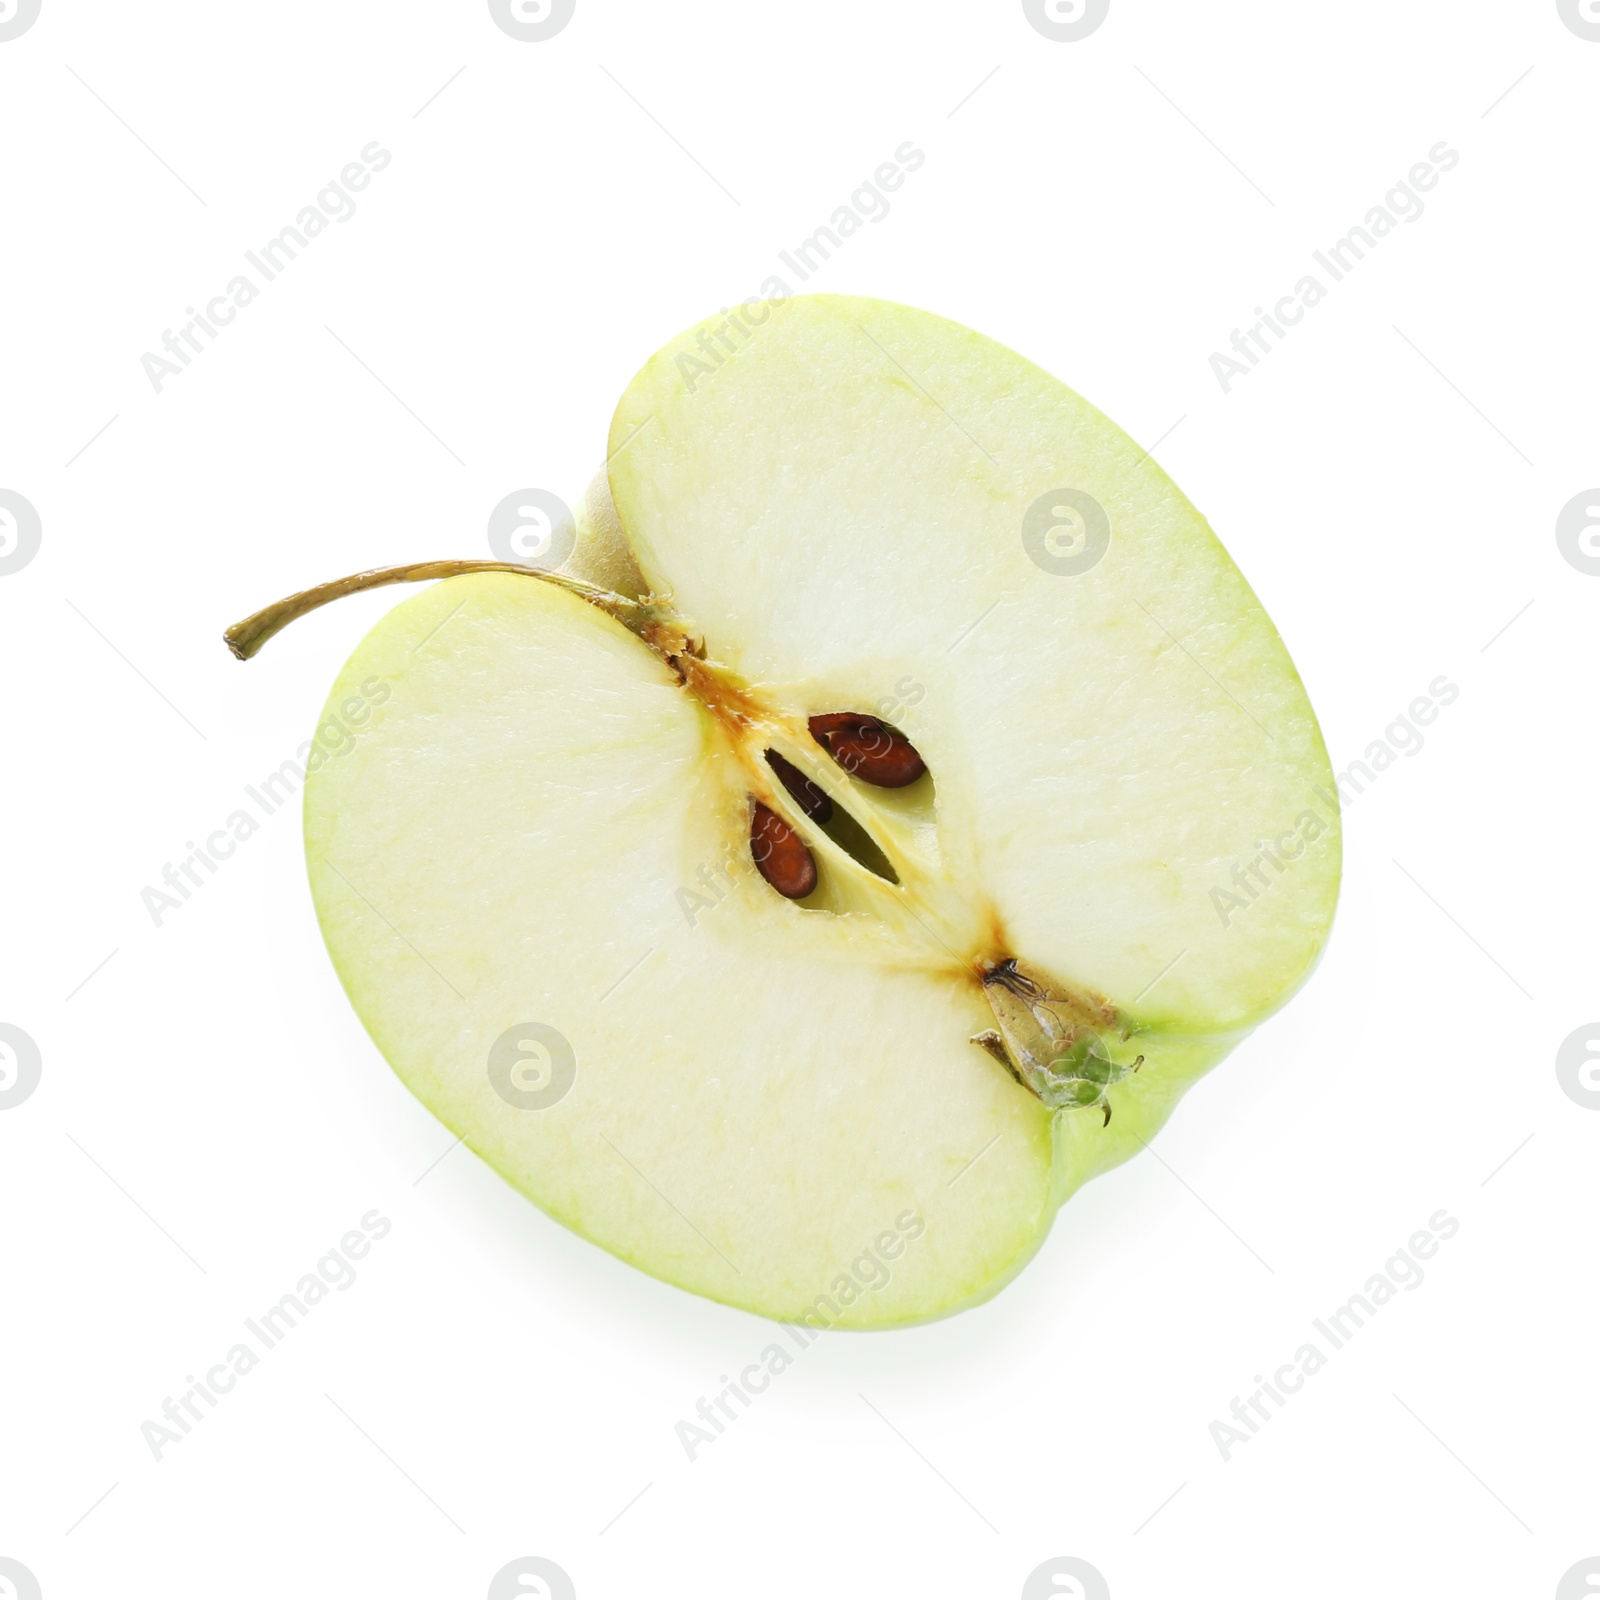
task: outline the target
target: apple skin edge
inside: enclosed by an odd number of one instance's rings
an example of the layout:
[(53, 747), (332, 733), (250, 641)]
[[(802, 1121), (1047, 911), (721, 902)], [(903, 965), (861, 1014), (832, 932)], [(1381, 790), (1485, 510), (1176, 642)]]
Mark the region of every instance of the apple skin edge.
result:
[[(730, 612), (721, 586), (738, 562), (694, 564), (692, 539), (713, 543), (737, 426), (742, 471), (772, 474), (790, 445), (780, 423), (768, 435), (706, 406), (678, 414), (660, 376), (671, 345), (636, 380), (614, 426), (635, 429), (628, 407), (654, 406), (661, 436), (584, 498), (573, 557), (562, 577), (478, 562), (428, 564), (405, 575), (444, 579), (382, 618), (338, 677), (322, 727), (379, 681), (393, 690), (347, 751), (315, 754), (305, 793), (308, 867), (325, 942), (354, 1009), (405, 1085), (460, 1139), (556, 1220), (651, 1275), (732, 1307), (791, 1321), (826, 1301), (828, 1327), (890, 1329), (938, 1319), (992, 1298), (1038, 1253), (1060, 1206), (1084, 1183), (1144, 1150), (1184, 1092), (1303, 984), (1325, 949), (1338, 895), (1337, 813), (1311, 866), (1281, 879), (1231, 944), (1219, 941), (1127, 1017), (1133, 1030), (1101, 1105), (1049, 1113), (967, 1041), (984, 1028), (984, 973), (1006, 952), (998, 946), (921, 997), (911, 974), (867, 983), (851, 1006), (911, 1035), (951, 1012), (923, 1041), (886, 1034), (871, 1057), (829, 1049), (829, 970), (898, 972), (920, 936), (896, 910), (905, 895), (941, 922), (944, 949), (968, 939), (964, 896), (989, 794), (963, 767), (961, 724), (934, 714), (971, 688), (932, 656), (913, 662), (930, 704), (896, 711), (922, 759), (903, 766), (906, 790), (876, 790), (806, 727), (872, 704), (870, 676), (852, 684), (848, 646), (825, 637), (814, 672), (794, 675), (766, 600)], [(980, 335), (886, 302), (810, 297), (785, 307), (796, 358), (823, 372), (852, 323), (919, 360), (973, 416), (989, 383), (1034, 405), (1082, 459), (1020, 471), (1013, 502), (1071, 470), (1113, 504), (1123, 560), (1166, 562), (1179, 582), (1144, 587), (1179, 631), (1198, 641), (1220, 607), (1237, 607), (1219, 662), (1273, 724), (1265, 753), (1200, 678), (1177, 675), (1167, 642), (1125, 619), (1114, 591), (1043, 585), (1011, 554), (996, 580), (1049, 603), (1098, 604), (1073, 625), (1118, 642), (1126, 675), (1146, 673), (1192, 769), (1214, 740), (1262, 798), (1242, 789), (1243, 849), (1331, 775), (1313, 712), (1278, 636), (1213, 535), (1164, 474), (1088, 404)], [(575, 1042), (580, 1090), (542, 1115), (517, 1114), (485, 1087), (484, 1054), (523, 1013), (556, 1020)], [(879, 1287), (845, 1302), (832, 1270), (898, 1204), (928, 1233)], [(805, 837), (819, 866), (787, 902), (737, 858), (749, 849), (751, 804)], [(572, 997), (590, 966), (627, 965), (606, 908), (653, 953), (636, 980), (637, 1029)], [(1223, 850), (1182, 863), (1158, 832), (1162, 861), (1129, 846), (1133, 883), (1227, 881)], [(921, 399), (900, 384), (880, 402), (913, 449), (949, 450)], [(1130, 995), (1110, 944), (1103, 976), (1051, 951), (1048, 920), (1023, 953)], [(297, 595), (229, 634), (240, 656), (318, 600)], [(722, 962), (737, 1005), (702, 1051), (674, 1030), (700, 1028), (720, 1004), (704, 970)], [(866, 870), (816, 818), (842, 810), (892, 871)], [(1186, 801), (1182, 781), (1155, 768), (1154, 818), (1229, 791), (1207, 780)], [(671, 836), (649, 848), (605, 819), (608, 809)], [(428, 940), (424, 964), (457, 993), (452, 1001), (392, 937)], [(611, 837), (632, 860), (566, 869)], [(827, 1098), (808, 1110), (807, 1073), (854, 1118), (834, 1125)], [(437, 617), (460, 616), (426, 657), (411, 653)], [(1001, 685), (1008, 681), (991, 648), (966, 666)], [(584, 729), (586, 704), (609, 707), (600, 744)], [(738, 1039), (769, 1039), (759, 1074)], [(905, 1095), (913, 1074), (932, 1086), (933, 1107)], [(743, 392), (727, 377), (719, 404), (735, 414)], [(762, 359), (777, 368), (788, 353), (774, 334)], [(818, 591), (819, 636), (838, 606)], [(964, 1177), (972, 1144), (996, 1153)], [(741, 383), (763, 397), (753, 352)], [(653, 1084), (674, 1098), (643, 1116)], [(795, 1037), (816, 1013), (811, 1055)], [(1100, 486), (1132, 473), (1121, 500)], [(809, 601), (784, 601), (790, 625)], [(1192, 886), (1175, 905), (1193, 919)], [(961, 1178), (960, 1205), (939, 1192)], [(807, 524), (815, 549), (832, 535)]]

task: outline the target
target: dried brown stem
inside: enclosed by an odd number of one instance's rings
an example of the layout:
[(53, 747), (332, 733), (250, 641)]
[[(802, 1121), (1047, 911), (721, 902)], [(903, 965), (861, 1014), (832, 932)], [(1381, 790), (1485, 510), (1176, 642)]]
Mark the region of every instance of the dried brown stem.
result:
[(649, 619), (649, 606), (578, 580), (534, 567), (486, 560), (438, 560), (364, 571), (293, 594), (266, 607), (227, 629), (223, 637), (234, 657), (244, 661), (256, 654), (265, 642), (294, 620), (328, 603), (354, 593), (398, 583), (425, 581), (481, 572), (504, 572), (524, 575), (548, 582), (587, 600), (630, 627), (636, 628)]

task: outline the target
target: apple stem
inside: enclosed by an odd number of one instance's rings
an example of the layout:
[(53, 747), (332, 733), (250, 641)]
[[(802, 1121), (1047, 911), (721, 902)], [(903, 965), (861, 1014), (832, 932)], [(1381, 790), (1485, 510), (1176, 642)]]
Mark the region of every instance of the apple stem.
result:
[(647, 601), (637, 601), (568, 576), (529, 566), (485, 560), (456, 559), (425, 562), (367, 570), (290, 595), (266, 607), (227, 629), (223, 637), (233, 655), (241, 661), (253, 657), (266, 641), (296, 619), (328, 603), (354, 593), (398, 583), (425, 581), (481, 572), (504, 572), (529, 576), (555, 585), (588, 601), (638, 633), (657, 619), (656, 609)]

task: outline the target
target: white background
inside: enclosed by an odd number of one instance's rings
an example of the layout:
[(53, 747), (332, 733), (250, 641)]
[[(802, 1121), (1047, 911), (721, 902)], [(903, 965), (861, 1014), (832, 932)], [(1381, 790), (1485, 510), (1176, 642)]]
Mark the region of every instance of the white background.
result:
[[(1597, 1554), (1595, 1174), (1600, 1115), (1561, 1091), (1556, 1048), (1595, 1016), (1593, 641), (1600, 582), (1562, 559), (1553, 532), (1561, 506), (1596, 483), (1595, 44), (1565, 26), (1554, 3), (1306, 6), (1119, 0), (1090, 39), (1049, 42), (1017, 5), (584, 1), (558, 38), (516, 43), (480, 4), (45, 4), (36, 25), (0, 48), (0, 483), (39, 509), (42, 551), (0, 586), (5, 775), (0, 1017), (38, 1042), (42, 1084), (0, 1119), (0, 1554), (26, 1564), (46, 1596), (479, 1596), (514, 1556), (558, 1561), (582, 1596), (1014, 1596), (1049, 1557), (1091, 1561), (1115, 1598), (1552, 1595), (1572, 1564)], [(307, 583), (411, 557), (485, 555), (488, 511), (519, 486), (579, 495), (628, 377), (684, 326), (751, 292), (906, 139), (928, 160), (806, 287), (893, 297), (968, 322), (1053, 370), (1149, 446), (1211, 520), (1285, 635), (1342, 769), (1443, 673), (1460, 698), (1348, 811), (1344, 896), (1328, 956), (1303, 993), (1188, 1096), (1151, 1152), (1081, 1193), (1026, 1273), (983, 1308), (911, 1332), (827, 1336), (692, 1464), (673, 1426), (770, 1340), (771, 1326), (656, 1283), (567, 1233), (456, 1149), (385, 1068), (342, 995), (311, 915), (295, 806), (277, 815), (159, 929), (139, 896), (307, 738), (335, 669), (393, 595), (365, 595), (303, 621), (247, 667), (223, 650), (222, 626)], [(333, 1295), (158, 1464), (139, 1428), (374, 1206), (394, 1223), (348, 1292)], [(374, 139), (394, 155), (348, 222), (331, 227), (159, 396), (139, 360)], [(1462, 157), (1426, 203), (1226, 396), (1207, 361), (1443, 139)], [(1288, 1406), (1225, 1463), (1207, 1430), (1442, 1207), (1460, 1232)]]

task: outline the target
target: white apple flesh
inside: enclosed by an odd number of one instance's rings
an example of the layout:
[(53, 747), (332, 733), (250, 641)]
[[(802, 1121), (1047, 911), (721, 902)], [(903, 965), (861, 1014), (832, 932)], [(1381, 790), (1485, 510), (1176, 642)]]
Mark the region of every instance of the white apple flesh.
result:
[[(685, 365), (694, 330), (652, 360), (628, 388), (613, 423), (608, 483), (585, 506), (576, 561), (638, 605), (504, 570), (450, 577), (396, 606), (359, 646), (331, 691), (330, 714), (374, 678), (390, 690), (343, 754), (321, 761), (306, 787), (306, 843), (314, 899), (330, 953), (357, 1013), (405, 1085), (484, 1160), (554, 1217), (628, 1262), (686, 1289), (772, 1317), (864, 1328), (925, 1320), (986, 1298), (1029, 1259), (1070, 1193), (1150, 1140), (1182, 1092), (1290, 994), (1318, 959), (1334, 912), (1341, 854), (1326, 755), (1311, 706), (1272, 623), (1199, 514), (1146, 454), (1091, 405), (1016, 354), (954, 323), (886, 302), (818, 296), (754, 308), (714, 371)], [(865, 783), (810, 733), (811, 717), (869, 712), (904, 732), (928, 771), (900, 789)], [(570, 1088), (507, 1098), (488, 1069), (497, 1042), (535, 1023), (570, 1045)], [(781, 817), (815, 861), (816, 889), (794, 901), (775, 891), (751, 860), (752, 806)], [(1110, 542), (1092, 565), (1056, 560), (1085, 496), (1104, 510)], [(833, 819), (819, 823), (774, 774), (772, 751), (831, 799)], [(850, 1265), (871, 1250), (887, 1261), (887, 1281), (868, 1289)], [(1065, 537), (1037, 559), (1039, 502)], [(524, 1045), (520, 1083), (539, 1085), (543, 1046)]]

